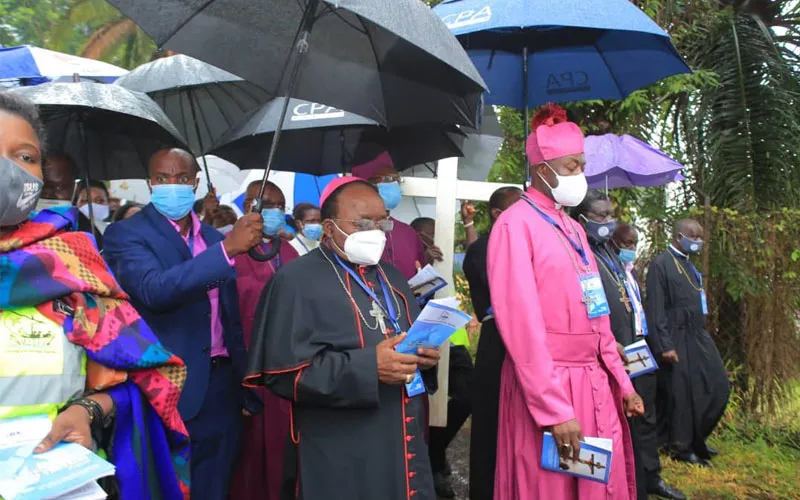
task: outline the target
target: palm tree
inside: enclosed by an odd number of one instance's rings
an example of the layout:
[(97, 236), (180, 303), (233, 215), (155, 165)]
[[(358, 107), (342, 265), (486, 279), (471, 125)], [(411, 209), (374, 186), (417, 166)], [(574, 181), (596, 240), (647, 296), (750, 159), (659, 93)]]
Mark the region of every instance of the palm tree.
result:
[[(55, 49), (78, 54), (84, 57), (98, 59), (130, 69), (149, 60), (156, 49), (154, 42), (130, 20), (104, 0), (74, 0), (69, 8), (52, 30), (49, 37), (49, 46)], [(76, 31), (79, 35), (76, 40)]]

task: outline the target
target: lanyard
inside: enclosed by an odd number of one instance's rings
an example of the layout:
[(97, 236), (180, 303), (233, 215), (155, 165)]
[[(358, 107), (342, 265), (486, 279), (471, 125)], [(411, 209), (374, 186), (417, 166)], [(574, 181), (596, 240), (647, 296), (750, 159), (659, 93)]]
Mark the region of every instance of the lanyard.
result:
[(189, 232), (188, 237), (187, 243), (190, 251), (190, 255), (194, 258), (194, 235), (193, 228), (190, 228)]
[(693, 263), (688, 257), (684, 257), (680, 255), (677, 255), (675, 250), (670, 246), (669, 250), (672, 254), (674, 256), (683, 260), (687, 262), (694, 275), (702, 292), (703, 286), (703, 280), (702, 276), (697, 269)]
[[(276, 271), (282, 267), (282, 258), (279, 252), (274, 259), (277, 263), (277, 266), (273, 267), (273, 271)], [(268, 247), (266, 243), (262, 242), (261, 246), (265, 253), (267, 253), (272, 249)], [(271, 267), (272, 265), (272, 260), (269, 261), (270, 265)]]
[(372, 290), (361, 278), (354, 270), (344, 264), (341, 260), (339, 256), (334, 253), (334, 256), (337, 262), (356, 282), (372, 300), (388, 313), (389, 318), (395, 328), (395, 332), (399, 334), (401, 330), (398, 320), (398, 316), (395, 310), (388, 291), (388, 284), (384, 282), (382, 274), (378, 271), (378, 280), (382, 290), (386, 304), (385, 308), (376, 295)]
[(605, 265), (613, 272), (617, 275), (619, 281), (627, 284), (627, 280), (625, 275), (621, 272), (613, 259), (607, 259), (600, 251), (594, 254), (602, 260)]
[(299, 235), (297, 237), (297, 241), (301, 244), (304, 249), (308, 252), (310, 251), (306, 244), (303, 242)]
[(542, 218), (556, 229), (562, 233), (562, 234), (570, 244), (575, 251), (579, 254), (585, 267), (589, 268), (589, 261), (587, 257), (585, 249), (583, 248), (582, 241), (580, 244), (575, 242), (558, 223), (536, 206), (527, 196), (523, 195), (522, 197)]

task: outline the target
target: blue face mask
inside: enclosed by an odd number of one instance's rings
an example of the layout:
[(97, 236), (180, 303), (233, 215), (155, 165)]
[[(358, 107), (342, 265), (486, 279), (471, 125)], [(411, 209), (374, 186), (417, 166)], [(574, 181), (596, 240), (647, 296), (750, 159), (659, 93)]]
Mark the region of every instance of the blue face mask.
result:
[(180, 220), (184, 217), (192, 210), (195, 200), (194, 185), (168, 184), (160, 184), (151, 186), (152, 192), (151, 197), (151, 201), (157, 211), (166, 217), (174, 221)]
[(262, 215), (264, 226), (264, 232), (268, 235), (277, 235), (285, 226), (285, 215), (284, 211), (278, 208), (272, 208), (268, 209), (263, 209), (261, 213)]
[(633, 250), (621, 248), (619, 251), (619, 257), (620, 261), (626, 264), (632, 263), (636, 260), (637, 256), (637, 251)]
[(399, 183), (395, 181), (396, 182), (384, 183), (379, 183), (377, 186), (380, 194), (384, 201), (387, 210), (394, 210), (399, 204), (402, 197), (402, 190)]
[(310, 240), (318, 241), (321, 237), (322, 233), (322, 225), (318, 223), (309, 223), (304, 225), (302, 233), (303, 232), (304, 236)]
[(703, 240), (701, 239), (693, 240), (681, 234), (681, 239), (679, 243), (679, 246), (682, 251), (687, 254), (698, 254), (701, 252), (703, 245)]

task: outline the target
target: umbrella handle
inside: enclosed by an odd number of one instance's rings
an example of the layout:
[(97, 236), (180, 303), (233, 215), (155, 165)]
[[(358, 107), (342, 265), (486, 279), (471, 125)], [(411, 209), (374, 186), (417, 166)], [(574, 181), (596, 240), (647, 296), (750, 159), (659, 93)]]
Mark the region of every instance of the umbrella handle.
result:
[[(264, 253), (257, 251), (256, 247), (252, 248), (248, 251), (248, 255), (254, 260), (258, 262), (267, 262), (277, 256), (280, 251), (280, 237), (277, 235), (269, 235), (263, 233), (266, 239), (270, 240), (270, 250)], [(252, 213), (260, 213), (264, 202), (259, 198), (253, 207)]]
[(269, 239), (270, 243), (271, 249), (265, 253), (258, 252), (255, 247), (248, 251), (248, 255), (254, 260), (258, 262), (266, 262), (271, 260), (277, 256), (280, 250), (280, 237), (276, 235), (271, 236), (264, 234)]

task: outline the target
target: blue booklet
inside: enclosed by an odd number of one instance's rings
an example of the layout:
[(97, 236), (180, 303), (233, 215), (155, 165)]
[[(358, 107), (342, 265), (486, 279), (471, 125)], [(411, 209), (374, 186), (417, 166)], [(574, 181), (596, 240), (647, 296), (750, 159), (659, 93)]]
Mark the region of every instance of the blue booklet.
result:
[(0, 423), (0, 496), (6, 500), (43, 500), (58, 499), (68, 496), (74, 498), (70, 493), (81, 491), (81, 498), (96, 497), (97, 490), (94, 483), (98, 479), (115, 474), (115, 467), (91, 451), (76, 443), (60, 443), (47, 453), (33, 454), (33, 450), (50, 429), (51, 423), (47, 415), (6, 420)]
[[(459, 302), (456, 296), (442, 299), (436, 299), (429, 301), (408, 331), (407, 337), (394, 349), (398, 352), (406, 354), (417, 354), (418, 348), (438, 348), (458, 330), (468, 323), (472, 317), (458, 309)], [(425, 392), (425, 385), (418, 369), (413, 380), (405, 386), (408, 396), (412, 397)]]
[(623, 363), (626, 371), (631, 379), (635, 378), (641, 375), (652, 372), (659, 368), (647, 344), (646, 340), (643, 339), (624, 348), (624, 352), (627, 359), (627, 363)]
[(561, 457), (554, 438), (550, 432), (544, 432), (541, 464), (542, 468), (554, 472), (569, 475), (580, 478), (607, 484), (609, 479), (613, 451), (613, 443), (611, 439), (592, 437), (585, 437), (581, 443), (579, 460), (565, 459)]

